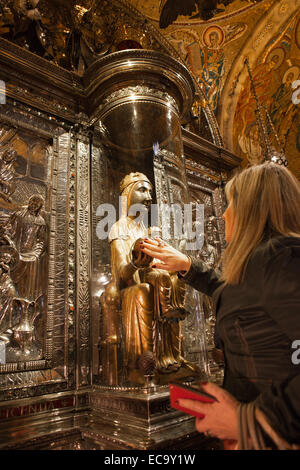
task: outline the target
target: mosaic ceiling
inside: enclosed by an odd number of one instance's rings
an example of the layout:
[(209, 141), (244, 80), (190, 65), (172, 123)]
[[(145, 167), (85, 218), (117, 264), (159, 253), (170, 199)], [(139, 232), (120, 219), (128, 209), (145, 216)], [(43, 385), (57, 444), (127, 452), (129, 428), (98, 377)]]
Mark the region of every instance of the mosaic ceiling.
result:
[(145, 0), (129, 0), (135, 7), (141, 11), (150, 19), (158, 23), (159, 26), (162, 30), (172, 24), (181, 25), (186, 25), (197, 24), (211, 20), (222, 19), (229, 16), (249, 10), (255, 5), (262, 2), (263, 0), (184, 0)]
[[(154, 49), (171, 54), (186, 64), (194, 78), (198, 88), (193, 112), (199, 115), (202, 110), (211, 113), (210, 121), (218, 123), (224, 146), (243, 158), (244, 165), (256, 163), (262, 159), (262, 146), (259, 136), (256, 111), (256, 103), (245, 62), (248, 57), (260, 105), (263, 110), (269, 137), (274, 147), (285, 152), (292, 170), (300, 179), (300, 126), (299, 105), (292, 101), (293, 91), (292, 87), (300, 78), (300, 0), (109, 0), (0, 0), (0, 35), (61, 66), (82, 74), (94, 60), (103, 55), (126, 48), (139, 48)], [(216, 136), (215, 143), (221, 143)]]
[[(271, 145), (278, 151), (283, 150), (288, 157), (290, 169), (300, 178), (300, 106), (294, 103), (292, 99), (294, 92), (292, 87), (300, 78), (300, 2), (296, 0), (230, 1), (219, 2), (215, 1), (184, 2), (167, 0), (156, 1), (150, 0), (131, 0), (132, 4), (148, 18), (175, 49), (186, 64), (203, 91), (220, 127), (225, 146), (242, 158), (244, 166), (257, 163), (263, 159), (262, 144), (258, 128), (256, 111), (257, 105), (244, 59), (249, 58), (250, 67)], [(179, 5), (184, 3), (187, 8), (184, 12)]]

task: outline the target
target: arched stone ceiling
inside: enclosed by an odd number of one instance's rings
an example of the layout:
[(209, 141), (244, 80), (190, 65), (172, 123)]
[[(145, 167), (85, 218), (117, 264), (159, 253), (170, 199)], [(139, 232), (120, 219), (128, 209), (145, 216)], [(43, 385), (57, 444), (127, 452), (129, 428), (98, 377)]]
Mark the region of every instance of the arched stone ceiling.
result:
[[(215, 143), (224, 146), (243, 158), (245, 166), (262, 158), (255, 119), (255, 106), (244, 61), (248, 56), (259, 96), (271, 119), (269, 127), (270, 137), (274, 144), (283, 148), (287, 155), (291, 169), (300, 177), (300, 127), (299, 106), (292, 103), (291, 79), (297, 80), (300, 54), (299, 0), (222, 0), (163, 0), (0, 0), (0, 35), (60, 65), (81, 74), (95, 58), (122, 48), (141, 47), (168, 53), (184, 62), (193, 76), (198, 89), (194, 110), (198, 115), (204, 114)], [(269, 71), (271, 59), (278, 50), (280, 55), (273, 71)], [(162, 20), (162, 13), (168, 6), (167, 19)], [(273, 124), (278, 136), (278, 142), (271, 131)], [(185, 11), (180, 11), (181, 5), (185, 5)], [(35, 16), (40, 11), (42, 17)]]
[(291, 85), (300, 77), (300, 0), (265, 0), (258, 2), (236, 0), (217, 5), (225, 11), (218, 11), (209, 21), (194, 16), (197, 12), (197, 4), (193, 14), (179, 15), (169, 26), (160, 28), (160, 16), (166, 0), (157, 1), (151, 0), (130, 0), (130, 3), (143, 12), (149, 20), (174, 47), (192, 72), (203, 91), (218, 122), (225, 147), (243, 158), (244, 166), (262, 161), (262, 151), (255, 114), (256, 104), (249, 82), (249, 74), (244, 62), (247, 56), (254, 78), (255, 87), (264, 111), (264, 119), (267, 123), (270, 141), (277, 150), (283, 149), (288, 159), (290, 168), (300, 179), (300, 105), (292, 102), (293, 90)]

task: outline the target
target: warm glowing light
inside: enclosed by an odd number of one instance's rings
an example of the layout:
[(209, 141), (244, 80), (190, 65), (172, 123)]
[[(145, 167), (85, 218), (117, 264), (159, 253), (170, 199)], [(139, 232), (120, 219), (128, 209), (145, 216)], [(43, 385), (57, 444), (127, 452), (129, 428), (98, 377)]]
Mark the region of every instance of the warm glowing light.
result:
[(101, 297), (101, 296), (104, 291), (104, 289), (101, 289), (95, 293), (95, 297)]

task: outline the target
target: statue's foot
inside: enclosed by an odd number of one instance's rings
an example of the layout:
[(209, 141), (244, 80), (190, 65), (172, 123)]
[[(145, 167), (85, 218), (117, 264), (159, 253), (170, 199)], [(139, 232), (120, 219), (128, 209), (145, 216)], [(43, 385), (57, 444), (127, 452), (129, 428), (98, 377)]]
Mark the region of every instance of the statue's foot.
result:
[(176, 367), (176, 369), (172, 370), (169, 368), (163, 370), (161, 369), (157, 370), (156, 378), (158, 385), (167, 385), (173, 381), (191, 380), (198, 379), (202, 376), (200, 370), (194, 370), (194, 368), (186, 367), (186, 364), (180, 364), (180, 367)]
[(197, 364), (188, 362), (187, 360), (183, 359), (182, 360), (182, 367), (187, 368), (185, 369), (189, 370), (193, 372), (196, 372), (200, 374), (201, 372), (201, 370)]
[(158, 371), (163, 374), (168, 374), (173, 373), (179, 370), (181, 366), (182, 365), (176, 362), (177, 363), (171, 363), (166, 366), (163, 366), (159, 367)]

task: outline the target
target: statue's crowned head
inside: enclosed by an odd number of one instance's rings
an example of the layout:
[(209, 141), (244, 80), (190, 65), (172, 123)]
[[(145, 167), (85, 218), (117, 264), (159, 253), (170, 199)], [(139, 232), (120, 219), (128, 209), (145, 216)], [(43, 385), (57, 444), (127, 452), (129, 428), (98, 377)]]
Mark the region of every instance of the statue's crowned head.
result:
[(151, 183), (147, 177), (147, 176), (142, 173), (138, 172), (133, 173), (133, 172), (124, 177), (121, 182), (120, 185), (120, 191), (122, 196), (127, 196), (130, 191), (135, 184), (139, 182), (145, 182), (151, 185), (151, 187), (152, 187)]
[[(126, 202), (127, 211), (132, 203), (147, 203), (144, 205), (151, 203), (152, 197), (151, 199), (152, 185), (150, 181), (147, 176), (142, 173), (138, 172), (132, 172), (124, 177), (120, 184), (120, 192), (122, 197), (126, 198), (127, 204)], [(136, 195), (139, 190), (142, 186), (145, 187), (144, 195), (141, 195), (141, 200), (136, 200)], [(122, 208), (125, 209), (125, 207)]]

